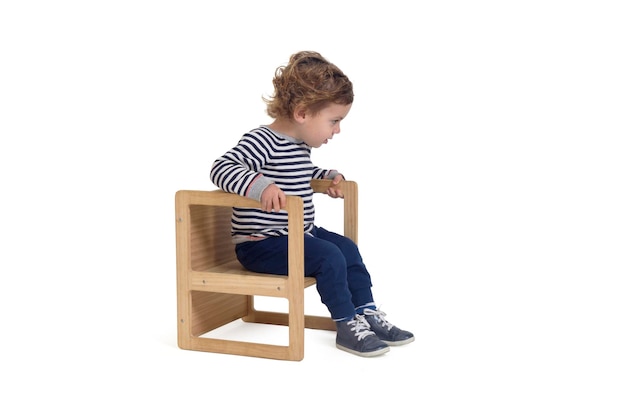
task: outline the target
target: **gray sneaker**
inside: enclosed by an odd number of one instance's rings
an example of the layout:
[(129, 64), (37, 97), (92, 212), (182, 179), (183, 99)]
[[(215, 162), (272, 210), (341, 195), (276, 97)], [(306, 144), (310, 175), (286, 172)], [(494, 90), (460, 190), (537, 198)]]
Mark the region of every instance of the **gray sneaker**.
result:
[(374, 332), (370, 330), (370, 325), (362, 315), (356, 315), (353, 319), (336, 323), (337, 329), (336, 346), (341, 350), (360, 356), (369, 357), (382, 355), (390, 350), (387, 344), (381, 341)]
[(414, 335), (410, 332), (400, 329), (387, 321), (385, 317), (385, 313), (379, 310), (368, 309), (366, 308), (363, 313), (366, 320), (369, 324), (371, 329), (378, 337), (382, 341), (391, 346), (397, 346), (407, 344), (415, 340)]

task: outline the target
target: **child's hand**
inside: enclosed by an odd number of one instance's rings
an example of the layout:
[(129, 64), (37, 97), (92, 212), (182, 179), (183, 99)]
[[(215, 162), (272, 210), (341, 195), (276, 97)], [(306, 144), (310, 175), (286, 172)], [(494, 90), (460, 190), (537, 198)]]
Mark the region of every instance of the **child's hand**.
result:
[(261, 207), (263, 211), (270, 212), (277, 212), (286, 207), (286, 196), (284, 192), (275, 184), (271, 184), (264, 190), (261, 196)]
[(330, 196), (334, 198), (343, 198), (344, 196), (339, 186), (339, 183), (344, 180), (344, 178), (342, 174), (337, 174), (332, 180), (332, 182), (328, 189), (326, 193)]

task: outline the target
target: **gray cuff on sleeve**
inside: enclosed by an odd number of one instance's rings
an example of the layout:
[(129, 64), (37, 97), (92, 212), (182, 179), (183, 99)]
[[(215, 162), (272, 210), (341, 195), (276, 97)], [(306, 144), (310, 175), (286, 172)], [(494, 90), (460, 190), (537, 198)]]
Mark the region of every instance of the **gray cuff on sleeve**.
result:
[(263, 175), (259, 175), (253, 182), (250, 186), (249, 193), (248, 191), (247, 197), (251, 198), (257, 201), (260, 201), (263, 192), (270, 184), (274, 183)]
[[(340, 174), (336, 169), (335, 171), (334, 169), (329, 171), (328, 172), (325, 178), (326, 179), (330, 179), (330, 180), (334, 179), (337, 175), (341, 175)], [(344, 178), (345, 180), (345, 175)]]

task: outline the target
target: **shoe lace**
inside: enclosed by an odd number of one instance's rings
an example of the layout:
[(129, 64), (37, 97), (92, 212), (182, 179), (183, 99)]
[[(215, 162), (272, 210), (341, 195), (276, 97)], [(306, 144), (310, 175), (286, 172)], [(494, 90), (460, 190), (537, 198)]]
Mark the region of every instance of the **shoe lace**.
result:
[(379, 309), (375, 310), (367, 308), (362, 312), (367, 316), (372, 316), (377, 320), (375, 321), (379, 322), (384, 328), (385, 326), (390, 330), (395, 326), (385, 319), (386, 313), (385, 313)]
[(375, 334), (374, 332), (370, 330), (370, 324), (366, 321), (364, 316), (359, 315), (355, 315), (355, 317), (346, 324), (353, 326), (351, 330), (355, 332), (355, 335), (359, 341), (366, 337), (370, 335)]

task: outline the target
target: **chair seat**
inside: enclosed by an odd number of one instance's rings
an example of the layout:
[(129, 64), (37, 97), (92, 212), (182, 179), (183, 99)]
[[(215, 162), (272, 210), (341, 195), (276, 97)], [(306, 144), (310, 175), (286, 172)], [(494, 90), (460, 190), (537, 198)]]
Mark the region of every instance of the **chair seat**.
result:
[[(286, 282), (289, 276), (283, 275), (279, 275), (258, 273), (247, 270), (236, 259), (222, 264), (213, 266), (201, 271), (193, 270), (190, 272), (191, 282), (191, 290), (200, 291), (208, 291), (222, 293), (284, 297), (287, 290)], [(304, 288), (310, 287), (316, 283), (315, 277), (304, 277)]]

